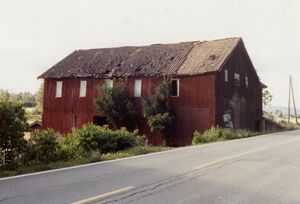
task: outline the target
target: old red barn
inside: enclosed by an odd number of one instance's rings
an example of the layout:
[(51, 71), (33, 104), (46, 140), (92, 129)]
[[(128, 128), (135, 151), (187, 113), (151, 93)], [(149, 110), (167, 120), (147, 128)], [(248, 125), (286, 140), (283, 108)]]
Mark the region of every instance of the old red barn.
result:
[(111, 83), (115, 80), (122, 78), (126, 80), (130, 93), (134, 98), (136, 107), (140, 114), (139, 127), (141, 133), (146, 133), (151, 144), (160, 144), (161, 138), (156, 134), (151, 134), (141, 111), (141, 99), (153, 94), (158, 84), (167, 76), (172, 78), (172, 87), (170, 99), (172, 107), (176, 113), (176, 127), (174, 131), (174, 145), (185, 145), (191, 143), (192, 133), (196, 130), (204, 130), (212, 126), (231, 127), (238, 129), (257, 130), (262, 116), (262, 86), (241, 38), (229, 38), (220, 40), (206, 41), (186, 42), (175, 44), (158, 44), (147, 46), (111, 48), (81, 50), (77, 50), (52, 67), (39, 77), (44, 79), (44, 99), (43, 128), (52, 128), (56, 131), (62, 133), (68, 132), (73, 128), (90, 122), (101, 123), (101, 116), (96, 113), (94, 105), (95, 97), (99, 94), (96, 87), (106, 82)]

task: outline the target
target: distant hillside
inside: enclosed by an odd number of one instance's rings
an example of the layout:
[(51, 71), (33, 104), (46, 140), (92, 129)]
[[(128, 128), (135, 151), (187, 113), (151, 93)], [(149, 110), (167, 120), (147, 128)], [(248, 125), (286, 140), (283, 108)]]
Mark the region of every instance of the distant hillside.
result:
[[(272, 113), (270, 112), (275, 113), (276, 110), (280, 110), (281, 111), (283, 115), (288, 115), (288, 107), (280, 106), (275, 106), (273, 107), (272, 107), (265, 109), (265, 111), (270, 113)], [(300, 109), (297, 109), (297, 115), (299, 115), (300, 113)], [(294, 111), (292, 107), (291, 108), (291, 114), (294, 114)]]

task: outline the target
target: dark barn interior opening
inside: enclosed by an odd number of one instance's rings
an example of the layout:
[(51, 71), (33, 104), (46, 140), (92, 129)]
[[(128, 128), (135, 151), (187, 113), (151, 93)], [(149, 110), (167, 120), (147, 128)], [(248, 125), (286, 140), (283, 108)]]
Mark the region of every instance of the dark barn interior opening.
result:
[(102, 116), (93, 116), (93, 124), (101, 126), (104, 125), (108, 125), (107, 118), (108, 117)]

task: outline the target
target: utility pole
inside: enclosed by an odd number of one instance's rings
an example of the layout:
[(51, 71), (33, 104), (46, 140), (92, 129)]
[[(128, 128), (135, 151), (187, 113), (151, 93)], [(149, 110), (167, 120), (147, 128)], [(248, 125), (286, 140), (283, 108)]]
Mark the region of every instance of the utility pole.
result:
[(290, 74), (289, 79), (289, 100), (288, 104), (289, 102), (288, 107), (288, 124), (290, 121), (290, 99), (292, 93), (293, 104), (294, 110), (294, 111), (296, 122), (297, 125), (298, 123), (297, 111), (296, 107), (294, 93), (293, 88), (292, 77)]
[(290, 123), (290, 102), (291, 88), (291, 75), (289, 75), (289, 91), (288, 106), (288, 123)]

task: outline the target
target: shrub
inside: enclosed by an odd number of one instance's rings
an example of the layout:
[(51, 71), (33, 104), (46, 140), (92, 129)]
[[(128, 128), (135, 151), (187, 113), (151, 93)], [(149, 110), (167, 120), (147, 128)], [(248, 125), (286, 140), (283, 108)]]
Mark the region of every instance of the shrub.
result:
[(136, 146), (141, 145), (146, 142), (142, 137), (137, 135), (137, 131), (130, 132), (123, 128), (116, 130), (112, 130), (107, 127), (109, 126), (102, 126), (102, 127), (91, 124), (86, 124), (81, 129), (77, 129), (73, 131), (71, 135), (68, 136), (72, 138), (68, 141), (72, 141), (74, 146), (78, 145), (78, 147), (83, 149), (87, 153), (98, 151), (102, 153), (114, 152), (127, 149)]
[(41, 163), (47, 163), (51, 162), (56, 161), (58, 160), (58, 156), (59, 144), (57, 140), (57, 137), (52, 129), (42, 131), (38, 132), (35, 136), (29, 143), (24, 156), (24, 159), (28, 161), (33, 160), (34, 160)]
[(167, 145), (170, 145), (172, 142), (171, 132), (173, 127), (174, 117), (170, 108), (169, 101), (169, 82), (165, 80), (157, 87), (155, 95), (152, 96), (144, 100), (143, 101), (143, 110), (147, 119), (147, 122), (152, 131), (156, 131), (160, 132)]
[(0, 100), (0, 149), (4, 150), (5, 163), (9, 163), (14, 161), (13, 160), (22, 152), (26, 146), (26, 142), (24, 138), (24, 132), (28, 130), (28, 126), (25, 115), (25, 111), (20, 103), (12, 102), (5, 100)]
[(237, 139), (246, 138), (251, 136), (249, 131), (245, 130), (238, 129), (240, 130), (235, 130), (234, 132), (236, 136), (237, 137), (232, 139)]
[(199, 131), (195, 131), (193, 135), (193, 137), (192, 144), (196, 144), (207, 143), (216, 141), (221, 138), (222, 138), (222, 133), (220, 128), (216, 127), (213, 127), (205, 131), (201, 134)]
[(0, 167), (4, 162), (4, 149), (3, 151), (0, 147)]
[(85, 151), (80, 144), (80, 141), (78, 131), (80, 129), (76, 129), (71, 133), (67, 134), (64, 140), (60, 142), (59, 157), (61, 160), (65, 160), (66, 161), (72, 159), (78, 159), (82, 158), (87, 157), (88, 153), (85, 152)]
[(224, 128), (217, 127), (213, 127), (201, 133), (199, 131), (195, 131), (193, 135), (192, 145), (212, 142), (223, 140), (227, 140), (238, 139), (249, 137), (254, 135), (255, 134), (251, 134), (249, 131), (241, 130), (236, 130)]

